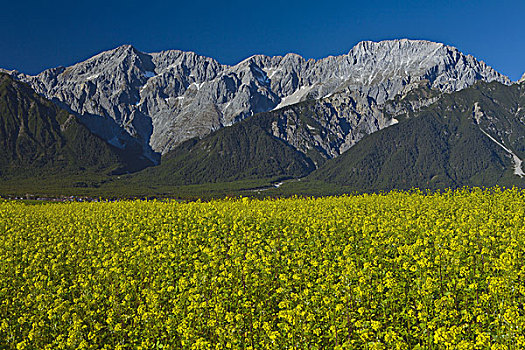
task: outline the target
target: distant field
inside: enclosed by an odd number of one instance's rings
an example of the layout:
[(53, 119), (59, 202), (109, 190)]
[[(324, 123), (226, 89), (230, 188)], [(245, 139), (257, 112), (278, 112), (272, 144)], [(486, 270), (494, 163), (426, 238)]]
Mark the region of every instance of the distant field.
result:
[(423, 349), (520, 349), (525, 347), (525, 191), (493, 189), (424, 194), (416, 191), (354, 196), (265, 200), (244, 199), (186, 203), (147, 201), (103, 203), (55, 203), (31, 205), (15, 201), (0, 202), (0, 349)]

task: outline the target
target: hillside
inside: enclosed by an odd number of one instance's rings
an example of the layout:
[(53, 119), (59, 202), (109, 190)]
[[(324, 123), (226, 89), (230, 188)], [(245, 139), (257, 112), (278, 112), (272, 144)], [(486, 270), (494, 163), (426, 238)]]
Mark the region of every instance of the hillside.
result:
[(479, 83), (474, 86), (459, 92), (444, 95), (434, 104), (390, 127), (372, 134), (364, 138), (357, 144), (339, 157), (328, 161), (308, 177), (309, 180), (322, 181), (335, 184), (359, 191), (405, 189), (415, 187), (435, 189), (449, 187), (472, 186), (513, 185), (524, 186), (523, 172), (520, 161), (525, 155), (524, 94), (525, 84), (508, 86), (497, 83)]
[(0, 175), (3, 179), (24, 178), (35, 177), (36, 182), (40, 176), (57, 176), (58, 181), (61, 175), (86, 172), (108, 173), (116, 173), (140, 169), (144, 165), (132, 158), (133, 152), (124, 152), (109, 145), (100, 138), (92, 134), (85, 126), (81, 124), (76, 116), (58, 108), (55, 104), (36, 94), (28, 85), (14, 80), (6, 74), (0, 73), (0, 151)]
[(268, 113), (264, 113), (245, 120), (230, 127), (223, 128), (200, 140), (194, 139), (187, 141), (163, 157), (160, 165), (146, 169), (133, 177), (134, 181), (164, 186), (169, 185), (176, 185), (199, 184), (213, 182), (223, 182), (250, 179), (267, 179), (283, 177), (303, 177), (315, 169), (312, 160), (283, 141), (273, 136), (270, 132), (273, 115)]

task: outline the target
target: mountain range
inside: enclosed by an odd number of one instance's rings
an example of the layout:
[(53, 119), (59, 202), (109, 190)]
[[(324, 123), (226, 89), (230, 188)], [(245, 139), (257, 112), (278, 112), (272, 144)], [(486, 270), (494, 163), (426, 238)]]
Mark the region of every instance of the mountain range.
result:
[[(254, 179), (305, 178), (303, 182), (318, 181), (358, 191), (370, 191), (417, 187), (438, 188), (474, 185), (521, 185), (521, 159), (525, 154), (522, 87), (523, 79), (516, 83), (475, 58), (447, 45), (427, 41), (402, 39), (377, 42), (360, 42), (345, 55), (307, 60), (296, 54), (272, 57), (261, 55), (252, 56), (233, 66), (222, 65), (213, 59), (188, 52), (174, 50), (144, 54), (128, 44), (105, 52), (72, 66), (53, 68), (34, 76), (3, 70), (2, 84), (28, 90), (16, 96), (16, 100), (34, 99), (53, 107), (56, 115), (66, 115), (116, 158), (106, 166), (95, 165), (109, 174), (141, 171), (131, 176), (136, 181), (167, 186), (173, 186)], [(0, 135), (3, 144), (21, 129), (22, 122)], [(4, 172), (20, 160), (4, 156), (0, 171)], [(40, 143), (29, 146), (42, 152), (57, 140), (51, 138), (50, 144)], [(0, 120), (12, 119), (6, 109), (0, 109)], [(59, 130), (57, 122), (45, 124), (45, 130)]]

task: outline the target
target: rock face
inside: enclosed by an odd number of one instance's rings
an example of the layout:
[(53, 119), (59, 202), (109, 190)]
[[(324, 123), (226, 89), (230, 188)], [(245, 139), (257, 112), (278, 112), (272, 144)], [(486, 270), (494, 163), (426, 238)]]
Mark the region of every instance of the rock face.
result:
[[(224, 126), (228, 126), (256, 113), (274, 110), (308, 100), (315, 101), (310, 114), (317, 120), (319, 130), (317, 141), (306, 141), (289, 126), (287, 115), (281, 124), (274, 125), (273, 134), (302, 150), (322, 143), (327, 159), (336, 156), (350, 147), (363, 136), (395, 123), (391, 117), (385, 118), (382, 109), (390, 101), (424, 85), (437, 91), (448, 92), (460, 90), (480, 80), (510, 84), (510, 80), (482, 62), (469, 55), (464, 55), (455, 48), (434, 42), (404, 39), (378, 42), (360, 42), (345, 55), (315, 60), (307, 60), (296, 54), (273, 57), (255, 55), (234, 66), (221, 65), (213, 59), (186, 52), (174, 50), (155, 53), (143, 53), (128, 45), (104, 52), (74, 66), (49, 69), (36, 76), (30, 76), (15, 72), (9, 72), (13, 77), (29, 83), (39, 93), (78, 114), (90, 129), (116, 147), (121, 147), (130, 142), (140, 142), (146, 157), (158, 161), (158, 154), (165, 154), (184, 141), (194, 137), (202, 137)], [(325, 133), (340, 140), (332, 141), (323, 138)]]
[[(409, 94), (399, 95), (395, 99), (379, 103), (365, 94), (350, 90), (336, 93), (322, 99), (295, 104), (270, 112), (275, 115), (276, 120), (272, 125), (272, 131), (273, 135), (286, 141), (300, 151), (306, 154), (311, 154), (314, 150), (325, 159), (330, 159), (338, 156), (346, 151), (367, 135), (397, 123), (396, 116), (416, 111), (431, 104), (437, 100), (442, 92), (430, 89), (422, 82), (419, 87), (413, 86)], [(315, 160), (316, 166), (319, 162)]]

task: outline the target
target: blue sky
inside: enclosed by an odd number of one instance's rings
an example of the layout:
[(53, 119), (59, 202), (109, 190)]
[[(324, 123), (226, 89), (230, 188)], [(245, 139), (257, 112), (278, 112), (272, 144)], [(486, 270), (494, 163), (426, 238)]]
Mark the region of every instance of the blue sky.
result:
[(516, 81), (525, 71), (525, 28), (523, 20), (525, 1), (460, 1), (435, 0), (431, 1), (395, 1), (375, 0), (322, 2), (318, 1), (230, 1), (226, 2), (190, 0), (184, 1), (102, 1), (98, 0), (60, 1), (4, 1), (0, 15), (0, 67), (34, 74), (51, 67), (74, 64), (102, 51), (124, 44), (131, 44), (141, 51), (149, 52), (171, 49), (191, 50), (203, 55), (210, 56), (225, 64), (234, 64), (253, 54), (281, 55), (292, 51), (308, 58), (318, 58), (346, 53), (359, 41), (399, 38), (425, 39), (449, 44), (486, 62), (497, 70)]

